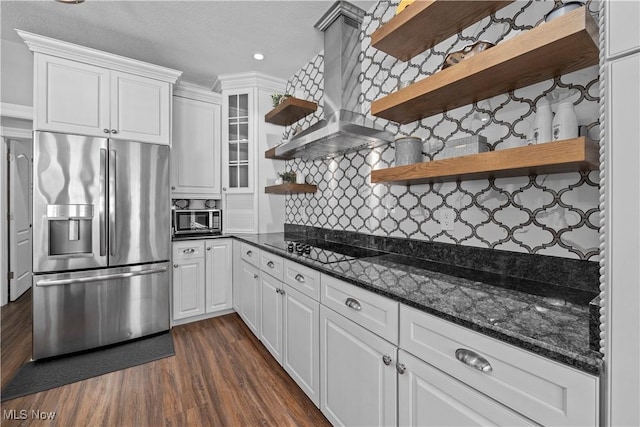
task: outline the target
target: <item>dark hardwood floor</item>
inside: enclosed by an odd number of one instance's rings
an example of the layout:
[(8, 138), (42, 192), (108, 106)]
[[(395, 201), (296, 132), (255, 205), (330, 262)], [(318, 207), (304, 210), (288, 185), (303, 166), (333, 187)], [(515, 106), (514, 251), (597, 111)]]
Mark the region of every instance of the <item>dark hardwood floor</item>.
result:
[[(329, 426), (329, 422), (247, 328), (236, 313), (172, 328), (176, 356), (164, 359), (2, 403), (0, 425), (5, 426), (30, 425), (87, 426)], [(2, 308), (2, 386), (30, 356), (31, 348), (30, 293), (18, 301)], [(29, 415), (26, 420), (8, 420), (3, 415), (10, 410), (26, 410)], [(44, 421), (31, 418), (32, 410), (43, 412), (55, 412), (55, 420)]]

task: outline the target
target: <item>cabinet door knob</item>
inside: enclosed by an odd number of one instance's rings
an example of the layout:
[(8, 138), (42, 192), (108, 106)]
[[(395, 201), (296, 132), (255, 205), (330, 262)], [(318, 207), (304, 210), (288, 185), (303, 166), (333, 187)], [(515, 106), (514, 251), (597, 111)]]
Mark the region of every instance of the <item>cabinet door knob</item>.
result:
[(272, 261), (269, 261), (266, 265), (270, 268), (272, 268), (273, 269), (275, 265)]
[(361, 304), (355, 299), (350, 297), (346, 299), (345, 304), (348, 307), (354, 310), (359, 311), (362, 309)]
[(254, 279), (258, 279), (258, 275), (254, 275), (254, 277), (253, 275)]
[(223, 191), (227, 191), (227, 188), (225, 187), (222, 188)]
[(105, 129), (107, 128), (103, 129), (104, 134), (105, 133), (109, 133), (110, 132), (109, 129)]
[(301, 274), (296, 274), (295, 279), (296, 280), (301, 283), (305, 283), (305, 277)]
[(281, 293), (279, 288), (275, 288), (275, 292), (279, 294)]
[(173, 268), (177, 268), (180, 266), (177, 264), (172, 265), (175, 267)]
[(207, 247), (207, 251), (210, 251), (211, 249), (211, 247)]
[(385, 365), (389, 366), (390, 365), (392, 361), (391, 357), (387, 355), (383, 355), (383, 357), (382, 359)]
[(111, 133), (113, 134), (117, 134), (119, 132), (115, 129), (111, 129)]
[(399, 374), (403, 374), (406, 370), (406, 368), (404, 364), (400, 363), (396, 363), (396, 367), (397, 371)]
[(483, 372), (488, 373), (492, 372), (492, 367), (488, 361), (484, 358), (476, 353), (468, 349), (458, 348), (455, 353), (456, 358), (463, 363)]
[(177, 188), (175, 186), (171, 186), (171, 189), (174, 190)]

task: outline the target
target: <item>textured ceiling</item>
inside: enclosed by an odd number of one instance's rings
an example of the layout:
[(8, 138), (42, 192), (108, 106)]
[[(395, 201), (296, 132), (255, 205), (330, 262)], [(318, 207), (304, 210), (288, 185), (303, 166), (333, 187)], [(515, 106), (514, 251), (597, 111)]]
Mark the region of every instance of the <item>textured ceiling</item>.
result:
[[(210, 88), (214, 84), (218, 75), (251, 71), (256, 71), (287, 79), (323, 48), (322, 34), (312, 26), (332, 4), (334, 0), (312, 1), (130, 1), (88, 0), (78, 5), (63, 4), (53, 1), (0, 1), (2, 39), (21, 43), (14, 29), (19, 29), (164, 66), (183, 71), (183, 80)], [(351, 1), (367, 11), (376, 1)], [(251, 57), (256, 52), (264, 53), (265, 60), (258, 62)]]

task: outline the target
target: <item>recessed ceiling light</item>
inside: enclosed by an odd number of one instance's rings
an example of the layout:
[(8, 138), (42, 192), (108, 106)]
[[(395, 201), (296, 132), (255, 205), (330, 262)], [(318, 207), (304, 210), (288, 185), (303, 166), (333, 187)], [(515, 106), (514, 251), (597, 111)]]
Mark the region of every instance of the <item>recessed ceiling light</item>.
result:
[(86, 0), (57, 0), (55, 1), (67, 4), (77, 4), (82, 3)]
[(260, 53), (255, 53), (253, 56), (254, 59), (260, 61), (264, 59), (264, 55)]

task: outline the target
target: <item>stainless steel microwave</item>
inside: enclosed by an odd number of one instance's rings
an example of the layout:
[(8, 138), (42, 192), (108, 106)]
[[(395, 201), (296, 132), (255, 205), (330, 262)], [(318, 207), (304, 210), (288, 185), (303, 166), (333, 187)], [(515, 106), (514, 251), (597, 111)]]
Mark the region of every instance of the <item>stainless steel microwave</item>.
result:
[(173, 231), (174, 235), (196, 234), (220, 234), (222, 231), (222, 224), (221, 211), (218, 209), (189, 209), (179, 210), (177, 209), (173, 211)]

